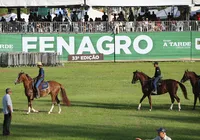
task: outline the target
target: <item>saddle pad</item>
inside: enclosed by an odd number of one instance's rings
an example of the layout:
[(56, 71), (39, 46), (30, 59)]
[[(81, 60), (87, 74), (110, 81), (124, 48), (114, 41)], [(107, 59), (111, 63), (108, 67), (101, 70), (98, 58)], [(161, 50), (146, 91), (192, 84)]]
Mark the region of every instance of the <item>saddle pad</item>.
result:
[(43, 82), (41, 85), (41, 89), (43, 90), (48, 88), (49, 86), (48, 82)]

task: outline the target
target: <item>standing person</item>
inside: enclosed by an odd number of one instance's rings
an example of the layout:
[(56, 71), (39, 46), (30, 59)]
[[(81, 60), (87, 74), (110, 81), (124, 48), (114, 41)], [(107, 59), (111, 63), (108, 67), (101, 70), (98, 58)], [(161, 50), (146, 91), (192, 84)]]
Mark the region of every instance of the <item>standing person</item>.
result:
[(152, 93), (157, 94), (157, 83), (161, 77), (161, 71), (158, 65), (158, 62), (154, 62), (155, 72), (153, 79), (154, 77), (153, 83), (154, 89)]
[(9, 136), (10, 134), (10, 127), (12, 116), (13, 108), (12, 101), (10, 96), (12, 93), (11, 89), (9, 88), (7, 88), (6, 91), (6, 96), (5, 94), (2, 100), (3, 108), (4, 117), (3, 128), (3, 136)]
[(102, 21), (108, 21), (108, 14), (107, 16), (105, 11), (102, 17)]
[(89, 16), (86, 11), (84, 17), (85, 22), (88, 22)]
[(42, 64), (43, 63), (39, 62), (38, 61), (37, 66), (39, 69), (39, 73), (37, 77), (36, 78), (37, 82), (36, 80), (35, 89), (37, 90), (36, 94), (36, 98), (39, 98), (40, 96), (39, 86), (44, 79), (44, 69), (42, 68)]

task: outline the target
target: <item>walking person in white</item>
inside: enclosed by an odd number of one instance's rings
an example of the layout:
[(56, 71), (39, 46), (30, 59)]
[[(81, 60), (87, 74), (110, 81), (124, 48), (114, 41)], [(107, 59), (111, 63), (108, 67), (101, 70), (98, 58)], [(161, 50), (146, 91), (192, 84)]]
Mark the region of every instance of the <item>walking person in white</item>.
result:
[(10, 134), (10, 127), (12, 116), (13, 108), (12, 101), (10, 96), (12, 93), (11, 89), (9, 88), (6, 89), (6, 94), (4, 96), (2, 100), (3, 108), (4, 117), (3, 128), (3, 136), (9, 136)]

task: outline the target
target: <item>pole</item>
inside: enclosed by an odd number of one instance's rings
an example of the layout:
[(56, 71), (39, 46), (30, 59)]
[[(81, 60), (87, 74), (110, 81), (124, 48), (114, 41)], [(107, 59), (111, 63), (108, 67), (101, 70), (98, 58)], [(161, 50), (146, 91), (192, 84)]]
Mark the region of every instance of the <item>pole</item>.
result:
[(114, 64), (116, 61), (116, 52), (115, 54), (116, 49), (115, 36), (115, 31), (114, 33)]
[(20, 8), (17, 8), (17, 19), (20, 20), (21, 18), (20, 12)]
[(192, 61), (192, 43), (193, 45), (192, 40), (192, 31), (190, 27), (190, 39), (191, 43), (190, 52), (190, 61)]

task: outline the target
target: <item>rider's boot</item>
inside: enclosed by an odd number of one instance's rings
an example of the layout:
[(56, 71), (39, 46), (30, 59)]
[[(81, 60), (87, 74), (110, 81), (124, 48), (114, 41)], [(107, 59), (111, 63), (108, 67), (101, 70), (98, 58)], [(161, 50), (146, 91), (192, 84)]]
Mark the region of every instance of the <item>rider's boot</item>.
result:
[(152, 92), (153, 94), (157, 94), (157, 90), (153, 90)]
[(39, 89), (37, 89), (36, 98), (39, 98), (40, 97), (40, 93)]

